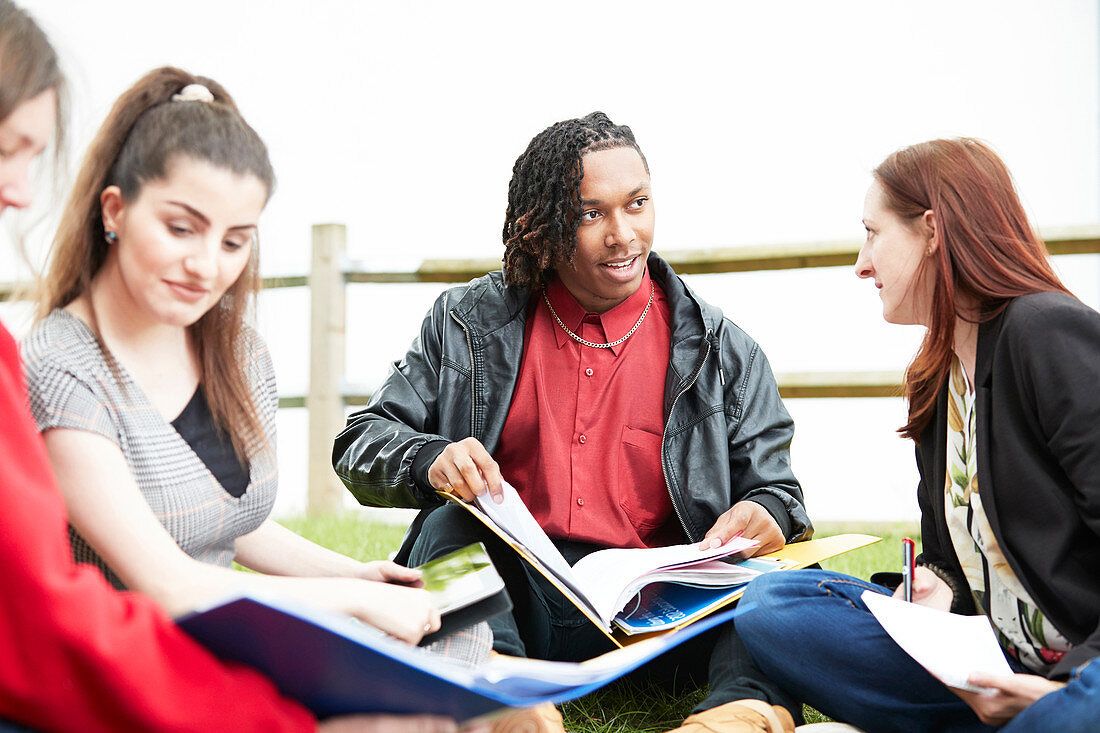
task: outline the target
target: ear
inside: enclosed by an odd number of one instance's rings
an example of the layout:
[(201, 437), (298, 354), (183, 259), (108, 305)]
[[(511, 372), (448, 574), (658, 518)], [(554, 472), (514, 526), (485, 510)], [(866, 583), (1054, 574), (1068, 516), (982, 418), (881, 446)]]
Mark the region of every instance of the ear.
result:
[(125, 204), (119, 186), (111, 185), (103, 190), (100, 197), (102, 222), (106, 231), (117, 233)]
[(921, 218), (921, 225), (928, 240), (927, 254), (930, 255), (936, 252), (939, 244), (939, 240), (936, 236), (937, 230), (937, 223), (934, 211), (930, 209), (925, 211)]

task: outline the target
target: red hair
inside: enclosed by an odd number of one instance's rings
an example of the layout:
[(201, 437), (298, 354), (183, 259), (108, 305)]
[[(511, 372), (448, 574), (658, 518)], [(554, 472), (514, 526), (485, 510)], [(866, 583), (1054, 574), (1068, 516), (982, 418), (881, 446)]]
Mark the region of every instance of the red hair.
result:
[(982, 322), (998, 315), (1015, 296), (1051, 290), (1070, 294), (1051, 267), (1048, 250), (1029, 223), (1007, 167), (985, 143), (969, 138), (931, 140), (902, 149), (888, 156), (872, 173), (884, 190), (888, 209), (912, 222), (931, 209), (935, 217), (934, 287), (928, 329), (919, 350), (905, 372), (905, 386), (909, 404), (908, 421), (898, 432), (918, 443), (935, 407), (936, 401), (952, 362), (956, 317), (965, 317), (959, 309), (959, 295), (977, 305)]

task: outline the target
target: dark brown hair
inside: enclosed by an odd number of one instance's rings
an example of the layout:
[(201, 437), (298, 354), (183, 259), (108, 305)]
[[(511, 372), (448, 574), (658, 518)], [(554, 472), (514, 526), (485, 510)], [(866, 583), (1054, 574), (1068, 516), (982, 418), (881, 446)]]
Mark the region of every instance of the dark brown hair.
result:
[(933, 140), (901, 149), (887, 157), (872, 173), (885, 192), (886, 207), (904, 219), (914, 221), (930, 210), (935, 214), (935, 251), (932, 261), (934, 285), (929, 326), (919, 351), (905, 372), (905, 386), (909, 404), (907, 423), (898, 433), (917, 442), (931, 418), (937, 397), (952, 363), (956, 318), (963, 317), (959, 296), (978, 306), (979, 320), (987, 320), (1001, 313), (1013, 297), (1050, 290), (1070, 294), (1051, 267), (1048, 251), (1028, 221), (1008, 169), (992, 149), (982, 142), (971, 138)]
[[(181, 157), (206, 162), (239, 175), (253, 175), (264, 184), (269, 198), (276, 183), (265, 144), (241, 116), (232, 98), (217, 81), (165, 66), (145, 75), (118, 99), (88, 149), (58, 229), (39, 301), (39, 319), (86, 294), (108, 253), (99, 195), (109, 186), (118, 186), (125, 201), (133, 201), (147, 182), (164, 179), (174, 161)], [(245, 371), (242, 341), (245, 319), (259, 286), (258, 247), (253, 247), (246, 269), (215, 306), (188, 328), (201, 365), (201, 385), (218, 427), (228, 435), (242, 463), (262, 447), (262, 432)], [(172, 97), (191, 84), (202, 84), (212, 93), (214, 101), (172, 101)]]

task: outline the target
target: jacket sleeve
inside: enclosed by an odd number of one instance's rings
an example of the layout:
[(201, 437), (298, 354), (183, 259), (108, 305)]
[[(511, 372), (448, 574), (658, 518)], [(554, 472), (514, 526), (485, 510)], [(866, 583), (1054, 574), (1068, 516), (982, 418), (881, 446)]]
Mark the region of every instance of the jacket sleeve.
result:
[[(1043, 307), (1027, 306), (1033, 309), (1011, 329), (1006, 328), (1003, 336), (1017, 371), (1016, 377), (1024, 403), (1034, 406), (1034, 417), (1052, 455), (1074, 488), (1074, 500), (1084, 531), (1091, 532), (1093, 543), (1100, 543), (1100, 430), (1096, 427), (1100, 406), (1100, 314), (1074, 301), (1063, 300)], [(1064, 674), (1074, 667), (1100, 655), (1100, 629), (1099, 625), (1059, 663), (1054, 674)]]
[(403, 359), (394, 363), (390, 373), (364, 409), (351, 415), (344, 429), (336, 436), (332, 458), (337, 475), (361, 504), (370, 506), (423, 508), (440, 502), (426, 484), (426, 470), (451, 440), (437, 434), (439, 385), (444, 333), (446, 328), (448, 293), (443, 293), (423, 321), (420, 333)]
[(63, 500), (50, 470), (44, 444), (27, 410), (27, 399), (10, 335), (0, 329), (0, 455), (5, 457), (0, 479), (0, 616), (0, 719), (14, 720), (38, 730), (117, 731), (121, 730), (228, 731), (308, 731), (317, 728), (313, 717), (297, 703), (280, 696), (274, 686), (253, 669), (220, 662), (178, 628), (161, 608), (143, 595), (114, 592), (94, 567), (73, 564)]
[[(727, 321), (723, 330), (723, 362), (742, 361), (741, 374), (724, 376), (731, 478), (735, 502), (749, 499), (763, 505), (776, 520), (788, 542), (809, 539), (814, 531), (805, 508), (802, 490), (792, 471), (790, 453), (794, 424), (780, 397), (776, 380), (767, 359), (759, 346)], [(738, 335), (749, 344), (735, 349), (732, 339)]]

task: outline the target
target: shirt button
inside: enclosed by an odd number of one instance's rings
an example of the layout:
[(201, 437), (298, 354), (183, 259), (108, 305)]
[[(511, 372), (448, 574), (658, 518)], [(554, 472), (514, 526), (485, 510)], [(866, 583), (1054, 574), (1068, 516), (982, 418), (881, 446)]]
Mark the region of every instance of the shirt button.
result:
[(587, 437), (583, 434), (579, 436), (579, 442), (582, 444), (586, 443)]
[(580, 506), (584, 506), (584, 502), (583, 498), (578, 498), (577, 500), (577, 504)]
[(586, 368), (585, 371), (586, 376), (587, 376), (591, 377), (593, 374), (593, 370), (590, 368)]

